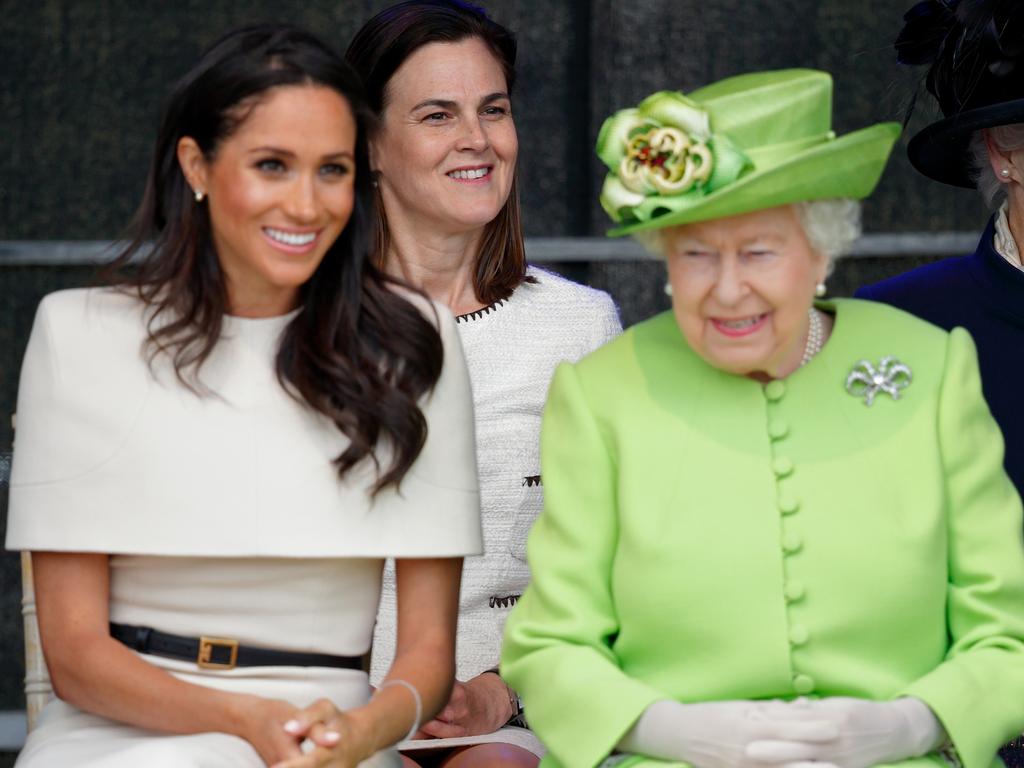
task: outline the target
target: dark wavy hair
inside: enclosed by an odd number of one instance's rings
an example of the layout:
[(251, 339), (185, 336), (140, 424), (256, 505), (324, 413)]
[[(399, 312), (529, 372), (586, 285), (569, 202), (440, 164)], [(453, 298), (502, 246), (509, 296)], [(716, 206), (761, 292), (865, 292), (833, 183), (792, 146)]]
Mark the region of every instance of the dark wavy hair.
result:
[[(481, 40), (494, 55), (502, 68), (510, 95), (514, 87), (517, 44), (513, 33), (488, 17), (483, 9), (458, 0), (408, 0), (387, 8), (370, 19), (356, 34), (346, 52), (346, 58), (362, 78), (370, 106), (379, 120), (387, 103), (388, 85), (393, 75), (411, 54), (423, 46), (432, 43), (453, 43), (473, 38)], [(518, 171), (514, 171), (509, 198), (496, 217), (486, 225), (474, 269), (474, 290), (478, 300), (487, 305), (506, 298), (524, 281), (533, 282), (526, 274), (527, 267), (520, 212)], [(381, 265), (390, 243), (385, 212), (378, 193), (374, 251), (377, 264)]]
[[(176, 157), (181, 137), (192, 137), (209, 161), (272, 88), (314, 84), (330, 88), (345, 98), (357, 123), (355, 203), (349, 222), (299, 293), (300, 309), (284, 331), (276, 357), (276, 372), (281, 385), (296, 399), (329, 418), (350, 442), (334, 462), (340, 477), (366, 458), (374, 462), (377, 472), (373, 495), (388, 485), (398, 486), (425, 443), (427, 426), (417, 400), (434, 386), (442, 370), (443, 350), (438, 330), (418, 309), (392, 290), (396, 282), (375, 267), (368, 255), (374, 203), (366, 144), (367, 127), (371, 119), (357, 75), (335, 52), (309, 33), (286, 25), (259, 25), (232, 31), (213, 44), (174, 88), (164, 108), (144, 195), (132, 225), (132, 240), (105, 272), (109, 281), (135, 292), (148, 307), (147, 349), (150, 365), (161, 353), (168, 356), (180, 381), (201, 396), (209, 394), (201, 384), (199, 370), (220, 339), (228, 298), (224, 276), (213, 243), (208, 205), (197, 204)], [(377, 449), (385, 443), (392, 459), (382, 468)]]

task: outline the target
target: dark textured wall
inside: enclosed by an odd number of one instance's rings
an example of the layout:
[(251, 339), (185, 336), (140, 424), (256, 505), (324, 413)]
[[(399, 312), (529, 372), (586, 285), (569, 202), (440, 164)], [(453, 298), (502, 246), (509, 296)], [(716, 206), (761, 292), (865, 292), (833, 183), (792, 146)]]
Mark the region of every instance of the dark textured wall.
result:
[[(809, 65), (833, 71), (837, 83), (836, 126), (840, 133), (880, 119), (899, 118), (913, 78), (895, 71), (890, 46), (904, 3), (887, 0), (778, 0), (770, 4), (729, 0), (495, 0), (487, 4), (495, 17), (519, 32), (521, 80), (514, 98), (520, 137), (525, 223), (529, 236), (599, 235), (607, 224), (595, 200), (604, 173), (591, 150), (603, 117), (661, 88), (692, 89), (718, 78), (750, 70)], [(364, 19), (387, 2), (344, 0), (278, 0), (146, 2), (138, 0), (0, 0), (0, 239), (109, 239), (121, 234), (140, 193), (160, 103), (169, 85), (219, 32), (248, 21), (284, 19), (306, 26), (341, 47)], [(915, 176), (898, 149), (876, 196), (865, 206), (868, 231), (979, 229), (984, 215), (973, 193), (946, 189)], [(13, 410), (17, 372), (36, 301), (47, 291), (88, 281), (87, 268), (14, 268), (0, 266), (0, 451), (10, 445), (9, 413)], [(591, 265), (557, 265), (572, 275), (611, 292), (622, 306), (624, 320), (630, 324), (665, 306), (662, 266), (653, 262), (614, 262)], [(19, 708), (21, 681), (17, 558), (0, 558), (0, 709)], [(909, 261), (864, 258), (841, 265), (830, 285), (842, 295), (861, 283), (911, 266)], [(0, 489), (0, 534), (4, 528), (6, 497)]]

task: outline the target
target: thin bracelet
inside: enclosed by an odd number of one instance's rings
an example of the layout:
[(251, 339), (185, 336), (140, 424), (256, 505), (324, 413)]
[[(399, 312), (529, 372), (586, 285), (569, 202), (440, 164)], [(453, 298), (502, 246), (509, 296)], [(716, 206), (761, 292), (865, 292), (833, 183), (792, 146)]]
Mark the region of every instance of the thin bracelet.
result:
[(378, 692), (388, 687), (398, 685), (405, 687), (413, 696), (415, 704), (415, 717), (411, 727), (408, 733), (403, 740), (407, 741), (412, 739), (415, 734), (419, 729), (422, 716), (422, 702), (421, 697), (416, 687), (408, 681), (398, 678), (384, 680), (377, 688)]

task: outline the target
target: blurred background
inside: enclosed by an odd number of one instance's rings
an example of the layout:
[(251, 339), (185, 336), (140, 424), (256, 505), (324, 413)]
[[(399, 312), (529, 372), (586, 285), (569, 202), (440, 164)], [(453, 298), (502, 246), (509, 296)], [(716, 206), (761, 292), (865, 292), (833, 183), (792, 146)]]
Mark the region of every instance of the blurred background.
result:
[[(745, 71), (811, 66), (832, 72), (835, 80), (834, 129), (840, 134), (880, 120), (900, 120), (922, 74), (897, 70), (891, 45), (910, 0), (780, 0), (754, 3), (735, 0), (493, 0), (481, 3), (519, 38), (519, 81), (512, 99), (519, 133), (524, 215), (530, 259), (613, 294), (627, 326), (666, 308), (663, 267), (628, 240), (604, 241), (607, 221), (596, 200), (605, 173), (592, 151), (603, 118), (659, 89), (688, 90)], [(122, 236), (141, 194), (160, 105), (171, 84), (220, 33), (240, 24), (283, 19), (306, 27), (342, 50), (359, 25), (390, 2), (383, 0), (174, 0), (0, 0), (0, 536), (6, 527), (7, 476), (19, 366), (36, 306), (42, 295), (61, 288), (89, 284), (108, 244)], [(976, 193), (941, 186), (915, 174), (904, 157), (905, 138), (898, 146), (877, 192), (864, 208), (865, 237), (828, 283), (832, 295), (848, 295), (858, 286), (940, 257), (971, 250), (987, 215)], [(20, 608), (21, 586), (17, 553), (0, 554), (0, 768), (11, 764), (23, 733), (23, 652)], [(919, 105), (909, 132), (935, 117), (930, 104)]]

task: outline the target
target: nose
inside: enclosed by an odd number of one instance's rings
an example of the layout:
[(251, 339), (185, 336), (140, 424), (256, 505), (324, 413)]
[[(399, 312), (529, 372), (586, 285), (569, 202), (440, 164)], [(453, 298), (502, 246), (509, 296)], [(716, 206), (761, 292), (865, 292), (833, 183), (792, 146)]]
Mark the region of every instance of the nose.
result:
[(737, 259), (728, 254), (719, 259), (718, 269), (713, 290), (716, 299), (722, 306), (732, 306), (739, 302), (743, 297), (746, 291), (746, 285), (742, 271)]
[(285, 203), (283, 207), (286, 214), (297, 223), (307, 224), (316, 221), (319, 214), (320, 206), (319, 195), (317, 189), (316, 179), (311, 176), (301, 175), (289, 187)]
[(475, 115), (464, 120), (462, 125), (463, 129), (459, 137), (459, 149), (462, 150), (480, 152), (486, 149), (489, 145), (489, 140), (484, 126), (479, 117)]

